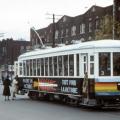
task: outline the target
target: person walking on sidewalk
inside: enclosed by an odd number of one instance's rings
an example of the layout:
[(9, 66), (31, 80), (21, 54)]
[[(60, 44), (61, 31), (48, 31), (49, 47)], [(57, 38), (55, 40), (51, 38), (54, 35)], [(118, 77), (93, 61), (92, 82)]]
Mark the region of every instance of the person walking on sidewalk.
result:
[[(9, 96), (11, 96), (10, 90), (11, 82), (9, 78), (9, 76), (7, 76), (3, 83), (4, 88), (3, 89), (3, 96), (5, 96), (5, 101), (8, 100), (9, 100)], [(7, 100), (6, 98), (7, 96)]]
[(18, 81), (16, 80), (16, 76), (12, 83), (13, 87), (13, 88), (12, 100), (14, 100), (16, 97), (17, 92), (18, 94)]

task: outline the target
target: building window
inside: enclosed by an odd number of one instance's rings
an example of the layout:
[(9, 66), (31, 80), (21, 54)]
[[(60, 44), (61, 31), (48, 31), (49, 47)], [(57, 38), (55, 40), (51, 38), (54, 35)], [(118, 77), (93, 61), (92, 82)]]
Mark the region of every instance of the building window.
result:
[(4, 52), (2, 52), (4, 56), (5, 53), (6, 55), (7, 49), (6, 51), (6, 47), (3, 47), (2, 51)]
[(80, 27), (80, 34), (84, 34), (85, 32), (85, 24), (81, 24)]
[(68, 27), (66, 30), (66, 37), (68, 37)]
[(50, 34), (52, 32), (52, 28), (50, 28), (49, 32), (50, 30)]
[(96, 30), (100, 29), (99, 28), (99, 20), (96, 20), (95, 23)]
[(89, 36), (88, 40), (92, 40), (92, 38), (93, 37)]
[(72, 26), (71, 31), (71, 36), (75, 36), (76, 34), (76, 26)]
[(83, 38), (80, 39), (81, 43), (82, 42), (86, 40)]
[(89, 22), (89, 32), (92, 32), (92, 22)]
[(96, 16), (96, 20), (97, 19), (100, 17)]
[(92, 10), (92, 12), (95, 12), (95, 7), (93, 7)]
[(118, 11), (120, 11), (120, 7), (118, 7)]
[(20, 52), (23, 53), (24, 51), (24, 46), (21, 46), (20, 48)]
[(31, 48), (31, 46), (26, 46), (26, 50), (30, 50)]
[(57, 29), (55, 32), (55, 39), (58, 39), (58, 35), (59, 33)]
[(63, 22), (66, 22), (67, 18), (67, 17), (64, 16), (63, 18)]
[(63, 36), (63, 30), (61, 30), (61, 39)]
[(93, 20), (91, 19), (93, 18), (89, 18), (89, 21)]

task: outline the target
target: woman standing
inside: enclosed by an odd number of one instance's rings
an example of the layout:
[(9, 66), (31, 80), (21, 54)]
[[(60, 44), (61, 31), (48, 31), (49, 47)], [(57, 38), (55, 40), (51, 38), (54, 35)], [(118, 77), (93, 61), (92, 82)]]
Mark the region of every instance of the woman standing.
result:
[(3, 84), (4, 86), (3, 90), (3, 94), (5, 97), (5, 102), (6, 100), (6, 96), (8, 101), (9, 99), (10, 94), (11, 96), (10, 89), (11, 82), (8, 75), (7, 77), (4, 81)]
[(18, 81), (16, 80), (17, 78), (16, 76), (12, 83), (13, 85), (13, 89), (12, 100), (14, 100), (16, 96), (16, 93), (18, 93)]

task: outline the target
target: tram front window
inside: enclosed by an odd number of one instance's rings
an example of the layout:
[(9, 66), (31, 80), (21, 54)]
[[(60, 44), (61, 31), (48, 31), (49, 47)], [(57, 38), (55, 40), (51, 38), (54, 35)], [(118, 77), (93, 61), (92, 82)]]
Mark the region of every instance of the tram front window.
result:
[(120, 53), (113, 53), (113, 76), (120, 76)]
[(110, 76), (110, 53), (99, 53), (99, 75), (102, 76)]

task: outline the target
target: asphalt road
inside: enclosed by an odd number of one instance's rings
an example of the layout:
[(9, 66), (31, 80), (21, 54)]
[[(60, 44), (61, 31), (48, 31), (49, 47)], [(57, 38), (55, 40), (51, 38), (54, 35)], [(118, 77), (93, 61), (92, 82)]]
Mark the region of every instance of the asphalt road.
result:
[(16, 100), (4, 101), (4, 97), (2, 95), (2, 88), (0, 85), (0, 120), (120, 120), (120, 109), (108, 109), (98, 110), (94, 109), (77, 107), (69, 105), (65, 105), (57, 102), (44, 101), (40, 101), (30, 100), (25, 94), (24, 96), (18, 95), (17, 96)]

